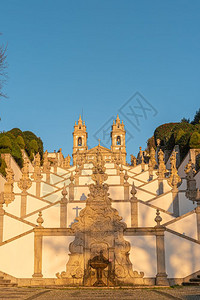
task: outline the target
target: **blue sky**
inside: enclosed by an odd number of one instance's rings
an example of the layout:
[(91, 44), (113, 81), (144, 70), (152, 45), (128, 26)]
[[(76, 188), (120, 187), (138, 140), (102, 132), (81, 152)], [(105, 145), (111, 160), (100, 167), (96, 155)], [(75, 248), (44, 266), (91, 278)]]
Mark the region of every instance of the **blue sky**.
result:
[[(8, 70), (9, 80), (4, 90), (10, 98), (0, 100), (1, 130), (8, 130), (14, 127), (32, 131), (42, 138), (45, 148), (49, 151), (57, 150), (61, 147), (65, 155), (72, 153), (72, 134), (74, 122), (82, 112), (87, 127), (89, 147), (93, 147), (98, 143), (96, 139), (101, 138), (102, 144), (109, 147), (107, 139), (113, 116), (119, 113), (124, 122), (128, 133), (127, 154), (137, 154), (139, 145), (145, 148), (147, 139), (152, 136), (155, 128), (163, 123), (180, 121), (182, 117), (193, 118), (196, 111), (200, 106), (200, 54), (200, 1), (171, 0), (165, 1), (144, 1), (92, 0), (88, 1), (46, 0), (1, 0), (0, 19), (0, 43), (8, 44), (7, 60), (9, 65)], [(139, 108), (139, 104), (145, 106), (147, 110), (143, 111)], [(123, 114), (122, 108), (125, 104), (127, 111)], [(126, 102), (133, 96), (132, 101)]]

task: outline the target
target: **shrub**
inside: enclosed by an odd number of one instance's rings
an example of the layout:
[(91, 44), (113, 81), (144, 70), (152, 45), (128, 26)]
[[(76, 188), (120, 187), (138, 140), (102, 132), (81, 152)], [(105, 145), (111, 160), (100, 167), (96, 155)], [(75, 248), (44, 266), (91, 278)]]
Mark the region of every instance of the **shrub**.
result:
[(198, 132), (194, 132), (191, 136), (189, 143), (190, 148), (200, 148), (200, 134)]
[(0, 137), (0, 149), (4, 148), (2, 149), (8, 149), (6, 148), (11, 149), (12, 149), (12, 144), (10, 138), (5, 135), (4, 135)]
[(34, 139), (29, 142), (29, 146), (32, 152), (36, 154), (38, 151), (38, 144), (36, 140)]
[(14, 128), (9, 131), (7, 132), (10, 133), (15, 137), (22, 136), (23, 136), (23, 132), (18, 128)]
[(21, 137), (23, 136), (18, 136), (16, 140), (17, 142), (17, 143), (21, 149), (24, 149), (25, 147), (25, 143), (23, 138)]
[(5, 168), (7, 167), (5, 161), (5, 160), (0, 157), (0, 173), (4, 176), (6, 177), (6, 173)]

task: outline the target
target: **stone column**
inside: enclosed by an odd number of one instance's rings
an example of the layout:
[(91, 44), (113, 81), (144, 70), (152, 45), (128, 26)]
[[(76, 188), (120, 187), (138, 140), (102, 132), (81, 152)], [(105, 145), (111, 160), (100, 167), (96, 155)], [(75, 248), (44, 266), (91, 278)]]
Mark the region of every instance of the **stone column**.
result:
[(73, 201), (74, 199), (74, 182), (73, 184), (74, 177), (72, 173), (70, 177), (69, 192), (69, 201)]
[(167, 171), (166, 168), (164, 160), (164, 154), (162, 150), (160, 149), (158, 153), (158, 159), (159, 163), (158, 166), (158, 170), (156, 174), (158, 177), (158, 186), (159, 196), (161, 193), (162, 195), (164, 191), (163, 186), (163, 180), (165, 179), (165, 175)]
[(36, 197), (40, 197), (41, 186), (41, 182), (42, 181), (38, 180), (36, 182)]
[(125, 180), (124, 185), (124, 200), (129, 200), (129, 185), (128, 181), (127, 181), (129, 177), (127, 173), (127, 171), (125, 171), (124, 180)]
[(161, 219), (159, 210), (158, 209), (156, 213), (157, 215), (155, 219), (155, 220), (157, 224), (155, 227), (156, 235), (156, 245), (157, 263), (157, 270), (156, 281), (156, 285), (166, 286), (170, 285), (169, 284), (167, 277), (165, 263), (165, 250), (164, 239), (165, 227), (164, 227), (159, 223), (163, 220)]
[(39, 216), (37, 220), (38, 226), (39, 227), (34, 230), (34, 274), (31, 276), (35, 278), (39, 278), (43, 277), (42, 272), (42, 244), (43, 240), (42, 229), (43, 228), (42, 224), (44, 221), (42, 217), (42, 213), (40, 212), (39, 211)]
[(27, 200), (27, 191), (25, 190), (23, 190), (21, 194), (21, 208), (20, 217), (21, 217), (23, 218), (26, 214)]
[(21, 210), (20, 215), (22, 218), (26, 215), (27, 199), (27, 190), (31, 187), (32, 183), (29, 177), (29, 162), (27, 158), (25, 158), (24, 161), (22, 171), (22, 176), (19, 182), (18, 183), (18, 187), (22, 190), (21, 195)]
[(0, 194), (0, 244), (3, 240), (3, 228), (4, 218), (5, 210), (3, 209), (4, 199), (4, 195), (2, 191)]
[(67, 226), (67, 204), (68, 202), (66, 196), (67, 195), (66, 186), (64, 185), (62, 193), (63, 197), (61, 200), (60, 205), (60, 227), (62, 228), (66, 228)]
[(131, 208), (131, 227), (138, 227), (138, 200), (136, 196), (135, 196), (137, 192), (135, 188), (134, 182), (133, 181), (132, 189), (130, 193), (132, 194), (132, 196), (130, 200)]
[(172, 188), (172, 192), (173, 208), (173, 214), (176, 218), (177, 217), (179, 216), (179, 198), (177, 185), (174, 185)]

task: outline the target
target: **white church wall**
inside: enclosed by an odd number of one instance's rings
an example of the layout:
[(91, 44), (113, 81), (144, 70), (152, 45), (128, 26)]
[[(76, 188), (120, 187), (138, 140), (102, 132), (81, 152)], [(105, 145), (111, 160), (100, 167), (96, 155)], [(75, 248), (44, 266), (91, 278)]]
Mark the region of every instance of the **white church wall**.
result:
[(172, 192), (168, 193), (162, 196), (160, 196), (156, 199), (150, 202), (151, 204), (163, 209), (172, 213), (173, 213), (173, 204), (172, 193), (170, 193)]
[(57, 167), (57, 174), (61, 176), (67, 173), (67, 170), (63, 169), (64, 168)]
[(117, 170), (115, 169), (106, 169), (106, 174), (111, 175), (117, 175)]
[(43, 196), (48, 194), (52, 192), (57, 190), (56, 188), (46, 183), (42, 182), (41, 183), (41, 187), (40, 196), (43, 197)]
[(62, 271), (66, 271), (66, 264), (69, 258), (69, 245), (74, 239), (73, 235), (69, 237), (67, 236), (52, 236), (48, 237), (43, 237), (43, 249), (42, 253), (43, 257), (42, 262), (42, 273), (44, 278), (53, 278), (57, 277), (55, 275), (57, 272), (61, 273)]
[(115, 168), (115, 167), (114, 163), (105, 163), (105, 165), (103, 165), (107, 168), (105, 169), (111, 169)]
[(86, 200), (87, 197), (89, 193), (89, 188), (88, 186), (85, 186), (81, 187), (74, 187), (74, 200), (80, 200), (82, 201)]
[(80, 176), (79, 179), (79, 185), (89, 185), (90, 184), (95, 182), (91, 179), (91, 177), (90, 176)]
[(193, 213), (176, 221), (168, 225), (167, 224), (167, 229), (168, 228), (175, 231), (190, 237), (196, 239), (197, 239), (197, 224), (196, 213)]
[[(139, 179), (145, 182), (148, 182), (149, 178), (149, 172), (145, 171), (147, 172), (143, 172), (138, 175), (135, 176), (136, 179)], [(141, 173), (141, 170), (140, 171)]]
[(0, 259), (0, 269), (1, 271), (18, 278), (31, 278), (34, 272), (34, 235), (35, 234), (31, 233), (27, 235), (13, 241), (2, 246), (0, 246), (0, 257), (4, 259)]
[(187, 180), (186, 179), (182, 179), (181, 185), (177, 188), (180, 190), (186, 190), (187, 188)]
[(124, 187), (122, 186), (109, 186), (109, 190), (107, 191), (111, 194), (110, 195), (109, 197), (112, 199), (117, 200), (123, 200), (124, 198)]
[(163, 192), (165, 193), (169, 191), (171, 191), (171, 189), (172, 189), (170, 185), (168, 184), (167, 179), (164, 179), (163, 182)]
[(91, 175), (92, 174), (92, 170), (90, 169), (85, 169), (81, 170), (81, 175), (84, 175), (82, 176), (87, 175)]
[(136, 196), (139, 200), (146, 201), (150, 200), (156, 196), (157, 195), (153, 195), (147, 192), (148, 191), (139, 190), (141, 189), (137, 189), (136, 188), (137, 192)]
[(157, 272), (157, 267), (156, 269), (157, 264), (156, 257), (156, 243), (155, 236), (124, 236), (125, 240), (129, 241), (131, 245), (130, 256), (129, 256), (131, 261), (133, 265), (133, 270), (135, 270), (139, 272), (144, 272), (144, 277), (155, 277)]
[[(56, 205), (50, 207), (42, 210), (42, 216), (44, 220), (43, 227), (47, 228), (60, 227), (60, 204), (56, 204)], [(36, 221), (38, 217), (38, 211), (30, 216), (24, 219), (31, 222), (37, 224)]]
[(167, 232), (165, 234), (165, 243), (166, 271), (169, 278), (183, 278), (197, 271), (199, 271), (200, 267), (200, 261), (199, 257), (200, 249), (200, 245), (196, 243), (190, 241), (184, 238), (182, 238), (174, 234)]
[[(43, 199), (51, 202), (52, 203), (59, 201), (63, 197), (61, 192), (63, 191), (61, 190), (59, 190), (55, 192), (50, 195), (43, 197)], [(68, 187), (67, 190), (68, 192)], [(68, 194), (69, 196), (69, 191)]]
[(61, 177), (54, 174), (50, 174), (50, 182), (51, 184), (55, 184), (61, 181), (63, 179)]
[(105, 183), (110, 184), (120, 184), (120, 177), (118, 176), (113, 176), (115, 175), (111, 176), (108, 176), (108, 178), (105, 182)]
[(56, 184), (55, 186), (59, 188), (62, 188), (64, 185), (65, 183), (66, 186), (70, 184), (70, 179), (67, 179), (61, 182)]
[(27, 207), (26, 214), (28, 214), (35, 211), (36, 210), (40, 209), (48, 205), (47, 203), (36, 198), (35, 197), (27, 196)]
[(131, 227), (131, 221), (130, 206), (130, 202), (112, 202), (112, 207), (116, 209), (117, 209), (117, 210), (119, 214), (119, 217), (120, 215), (123, 219), (121, 220), (127, 224), (127, 227)]
[(193, 201), (192, 201), (187, 198), (186, 199), (185, 192), (179, 192), (179, 211), (180, 215), (182, 215), (186, 213), (191, 211), (192, 210), (196, 207), (196, 203), (193, 204)]
[(144, 190), (149, 191), (153, 193), (157, 194), (158, 190), (158, 182), (156, 179), (155, 181), (151, 181), (146, 184), (147, 185), (142, 186), (142, 190), (143, 188)]
[[(156, 208), (153, 208), (149, 206), (142, 203), (138, 203), (138, 226), (141, 227), (153, 227), (157, 224), (156, 223), (154, 220), (156, 216)], [(174, 217), (168, 214), (161, 211), (160, 214), (162, 218), (162, 224), (173, 219), (174, 219)]]
[(21, 196), (19, 195), (15, 195), (15, 197), (14, 201), (11, 202), (8, 206), (4, 205), (4, 209), (5, 211), (18, 217), (20, 217), (21, 207)]
[(178, 169), (178, 173), (181, 178), (186, 176), (184, 169), (186, 165), (189, 161), (190, 155), (190, 151), (189, 151), (181, 163)]
[(5, 215), (4, 218), (3, 235), (3, 239), (4, 241), (21, 234), (27, 231), (32, 229), (33, 227), (10, 217)]

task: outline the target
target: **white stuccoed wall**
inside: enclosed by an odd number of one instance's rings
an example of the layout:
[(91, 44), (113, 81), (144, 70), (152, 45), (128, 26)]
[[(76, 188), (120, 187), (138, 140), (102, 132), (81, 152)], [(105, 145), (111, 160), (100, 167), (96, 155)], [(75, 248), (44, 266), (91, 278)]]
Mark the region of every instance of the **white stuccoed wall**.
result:
[(134, 236), (132, 237), (128, 236), (124, 236), (125, 240), (129, 241), (131, 245), (130, 256), (129, 256), (131, 261), (133, 265), (133, 270), (135, 270), (139, 272), (144, 272), (144, 277), (155, 277), (157, 272), (156, 251), (156, 243), (155, 236)]
[(166, 271), (168, 275), (169, 278), (183, 278), (193, 273), (198, 271), (200, 268), (200, 261), (199, 257), (200, 251), (200, 245), (175, 235), (168, 232), (166, 232), (165, 235), (165, 246), (166, 252), (165, 250), (166, 262)]
[(179, 211), (180, 215), (182, 215), (186, 213), (187, 213), (192, 210), (196, 207), (196, 203), (193, 204), (193, 201), (190, 200), (186, 198), (185, 193), (186, 192), (180, 192), (179, 195)]
[(4, 218), (3, 236), (3, 241), (5, 241), (11, 238), (21, 234), (28, 231), (32, 229), (33, 227), (26, 224), (10, 217), (5, 215)]
[(32, 276), (34, 272), (34, 233), (31, 233), (11, 242), (0, 247), (0, 269), (1, 271), (18, 278), (32, 278)]
[(54, 275), (58, 272), (61, 273), (62, 271), (66, 271), (66, 265), (68, 261), (69, 257), (69, 245), (74, 239), (73, 235), (69, 237), (65, 236), (52, 236), (50, 237), (43, 237), (43, 249), (42, 256), (43, 254), (42, 267), (42, 273), (45, 278), (53, 278), (57, 277)]
[(166, 194), (162, 196), (162, 195), (158, 198), (150, 202), (151, 204), (159, 207), (163, 209), (172, 213), (173, 213), (173, 206), (172, 193), (170, 192), (171, 193)]
[[(157, 224), (156, 223), (154, 220), (156, 216), (156, 209), (148, 206), (142, 203), (138, 203), (138, 226), (141, 227), (153, 227)], [(160, 214), (162, 218), (162, 224), (166, 222), (174, 219), (175, 218), (170, 215), (161, 211)]]
[(127, 225), (127, 227), (131, 227), (131, 219), (130, 202), (123, 202), (125, 203), (119, 202), (112, 202), (112, 207), (116, 209), (117, 209), (117, 210), (119, 214), (119, 216), (123, 217), (122, 221), (126, 223)]
[(171, 229), (185, 235), (195, 239), (197, 239), (197, 224), (196, 213), (193, 213), (189, 215), (176, 221), (177, 222), (170, 223), (172, 224), (167, 225), (167, 228)]

